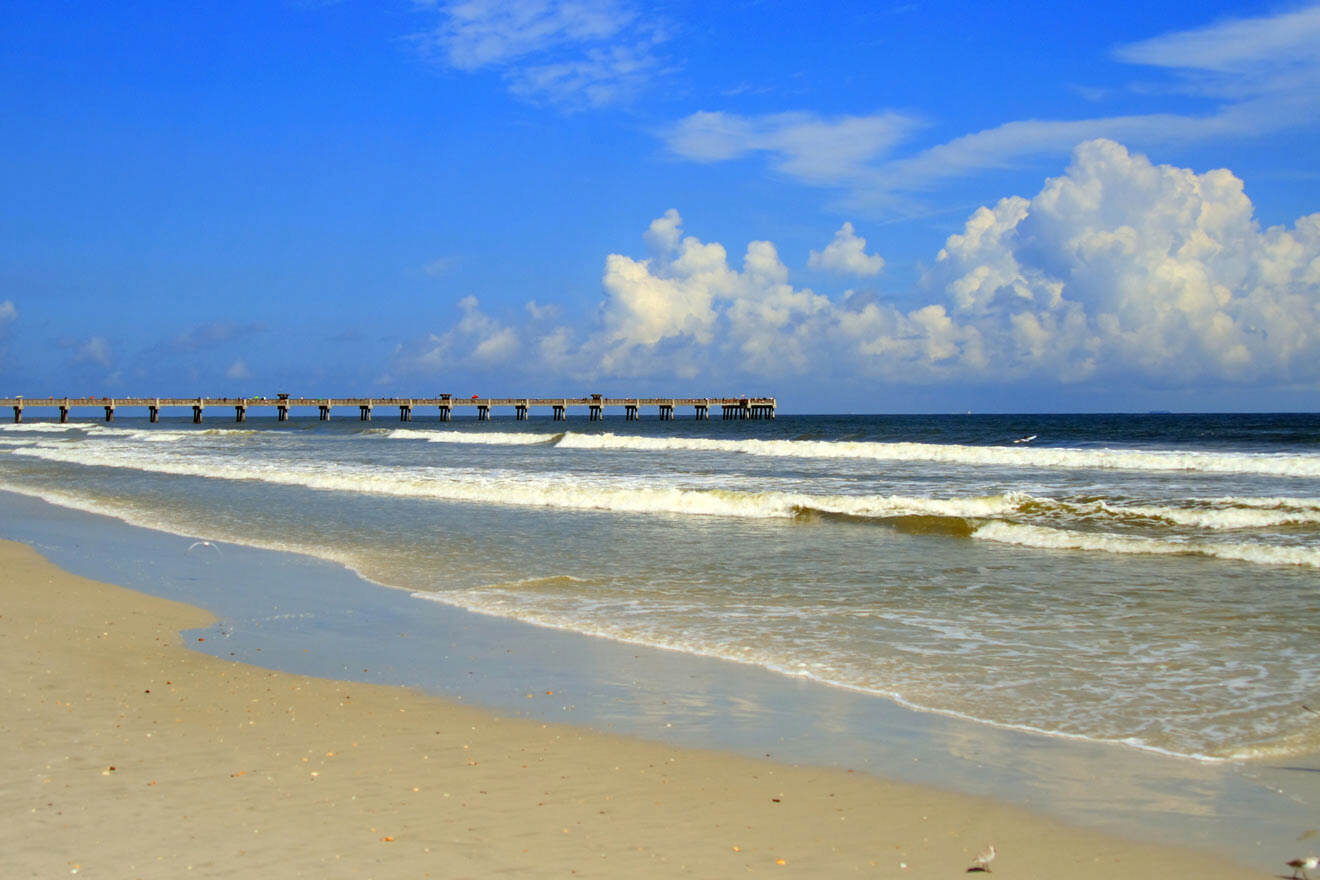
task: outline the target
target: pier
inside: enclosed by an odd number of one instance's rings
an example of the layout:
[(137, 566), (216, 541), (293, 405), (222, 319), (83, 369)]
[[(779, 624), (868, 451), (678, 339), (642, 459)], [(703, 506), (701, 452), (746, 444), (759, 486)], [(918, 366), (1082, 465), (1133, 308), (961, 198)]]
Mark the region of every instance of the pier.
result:
[(157, 423), (162, 409), (190, 410), (194, 424), (200, 424), (207, 410), (233, 411), (236, 423), (246, 422), (249, 410), (267, 411), (279, 421), (288, 421), (291, 409), (315, 410), (322, 421), (330, 420), (333, 409), (355, 410), (360, 421), (370, 421), (376, 407), (397, 408), (399, 421), (412, 422), (414, 411), (436, 410), (441, 421), (450, 421), (455, 410), (471, 409), (479, 421), (491, 420), (493, 409), (511, 410), (515, 420), (526, 420), (531, 409), (549, 410), (554, 421), (567, 421), (570, 409), (583, 410), (588, 421), (604, 421), (607, 409), (620, 410), (626, 422), (640, 420), (643, 408), (654, 408), (660, 421), (674, 420), (676, 408), (691, 408), (696, 420), (710, 420), (712, 410), (719, 409), (723, 420), (775, 419), (776, 399), (772, 397), (675, 398), (615, 398), (593, 395), (577, 398), (464, 398), (443, 394), (435, 397), (415, 398), (387, 397), (294, 397), (290, 396), (233, 398), (229, 397), (124, 397), (0, 398), (0, 405), (12, 408), (14, 423), (22, 423), (25, 409), (58, 409), (60, 423), (67, 423), (73, 409), (92, 409), (112, 423), (119, 408), (146, 408), (150, 422)]

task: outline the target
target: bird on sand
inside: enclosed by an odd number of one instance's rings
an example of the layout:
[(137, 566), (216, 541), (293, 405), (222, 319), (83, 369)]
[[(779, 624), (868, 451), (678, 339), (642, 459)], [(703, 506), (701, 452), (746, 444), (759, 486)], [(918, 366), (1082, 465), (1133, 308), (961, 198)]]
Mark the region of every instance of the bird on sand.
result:
[(989, 865), (994, 859), (996, 855), (996, 849), (994, 845), (990, 844), (985, 847), (982, 851), (978, 853), (973, 862), (966, 872), (980, 872), (991, 873)]
[(1298, 878), (1298, 872), (1300, 869), (1302, 876), (1302, 880), (1309, 880), (1307, 873), (1308, 870), (1315, 870), (1320, 863), (1320, 857), (1314, 855), (1304, 858), (1298, 858), (1289, 861), (1285, 864), (1293, 869), (1292, 878)]

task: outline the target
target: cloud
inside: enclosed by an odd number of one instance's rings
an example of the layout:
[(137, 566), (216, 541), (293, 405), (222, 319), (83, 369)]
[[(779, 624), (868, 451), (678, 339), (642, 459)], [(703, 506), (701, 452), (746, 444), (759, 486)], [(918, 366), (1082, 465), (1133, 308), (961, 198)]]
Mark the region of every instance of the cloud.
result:
[(416, 2), (416, 6), (438, 10), (442, 23), (421, 40), (445, 66), (469, 73), (489, 68), (501, 71), (512, 93), (533, 101), (542, 101), (570, 109), (584, 106), (599, 107), (618, 102), (638, 92), (662, 66), (653, 49), (667, 38), (653, 17), (645, 17), (629, 4), (615, 0), (464, 0), (450, 3)]
[(1320, 6), (1314, 5), (1307, 8), (1256, 18), (1227, 20), (1205, 27), (1173, 33), (1118, 47), (1114, 52), (1116, 58), (1129, 63), (1178, 69), (1195, 69), (1226, 72), (1254, 71), (1263, 66), (1274, 68), (1295, 63), (1315, 64), (1320, 58)]
[(732, 349), (743, 371), (779, 371), (785, 363), (806, 364), (805, 319), (828, 308), (828, 301), (809, 290), (793, 288), (788, 282), (788, 272), (771, 242), (753, 241), (747, 246), (740, 271), (730, 266), (725, 248), (717, 243), (707, 244), (692, 236), (682, 236), (679, 212), (672, 209), (651, 224), (646, 241), (658, 253), (650, 259), (638, 260), (619, 254), (608, 255), (602, 283), (606, 296), (601, 308), (605, 343), (598, 356), (600, 368), (607, 373), (671, 369), (683, 376), (696, 375), (701, 365), (717, 363), (722, 349)]
[(174, 350), (184, 352), (194, 352), (220, 346), (247, 335), (261, 332), (266, 328), (260, 323), (239, 323), (219, 321), (198, 325), (177, 336), (170, 345)]
[(845, 222), (836, 233), (832, 242), (821, 252), (813, 250), (809, 253), (808, 266), (842, 274), (849, 274), (864, 277), (879, 275), (885, 265), (885, 260), (877, 255), (869, 255), (865, 253), (866, 240), (856, 235), (851, 222)]
[(16, 320), (18, 313), (16, 308), (12, 300), (4, 300), (0, 305), (0, 325)]
[(835, 184), (848, 182), (866, 173), (872, 161), (886, 154), (897, 144), (908, 137), (920, 124), (915, 118), (892, 112), (883, 112), (870, 115), (824, 118), (808, 113), (783, 113), (754, 117), (718, 112), (700, 111), (685, 118), (662, 133), (669, 149), (679, 156), (701, 162), (712, 162), (736, 159), (754, 153), (767, 153), (771, 158), (772, 167), (785, 174), (813, 184)]
[(973, 213), (962, 233), (949, 237), (931, 273), (932, 284), (951, 298), (954, 319), (978, 330), (999, 367), (1012, 374), (1060, 375), (1066, 379), (1131, 374), (1174, 385), (1195, 381), (1314, 381), (1320, 374), (1320, 213), (1299, 219), (1293, 227), (1259, 228), (1241, 180), (1223, 168), (1202, 173), (1154, 163), (1112, 141), (1096, 140), (1078, 146), (1066, 174), (1052, 178), (1033, 199), (1010, 198)]
[[(749, 243), (740, 270), (730, 265), (723, 245), (682, 235), (676, 211), (653, 222), (646, 241), (670, 249), (643, 261), (614, 253), (606, 261), (601, 312), (607, 343), (596, 354), (607, 373), (639, 362), (651, 369), (694, 365), (713, 374), (748, 372), (769, 377), (838, 374), (909, 383), (1029, 379), (1054, 383), (1132, 379), (1159, 386), (1184, 386), (1191, 383), (1314, 382), (1320, 379), (1320, 213), (1301, 218), (1290, 227), (1259, 228), (1241, 180), (1225, 169), (1203, 172), (1157, 164), (1111, 140), (1091, 140), (1078, 147), (1067, 170), (1029, 198), (1013, 196), (974, 211), (960, 232), (948, 238), (922, 283), (929, 303), (907, 311), (850, 292), (836, 300), (793, 285), (771, 242)], [(836, 236), (837, 254), (866, 257), (860, 240), (847, 224)], [(813, 261), (823, 266), (829, 247)]]
[(759, 153), (767, 156), (772, 169), (807, 184), (844, 189), (855, 205), (892, 202), (897, 193), (921, 192), (945, 180), (985, 169), (1010, 167), (1026, 158), (1062, 155), (1084, 140), (1107, 138), (1148, 147), (1231, 136), (1254, 137), (1317, 122), (1320, 110), (1320, 4), (1296, 11), (1224, 22), (1203, 28), (1172, 33), (1113, 49), (1118, 61), (1170, 74), (1173, 81), (1144, 86), (1145, 90), (1216, 101), (1211, 110), (1195, 113), (1147, 113), (1072, 119), (1016, 119), (902, 155), (902, 150), (923, 123), (911, 115), (882, 111), (865, 116), (829, 118), (807, 113), (776, 113), (753, 117), (707, 111), (695, 112), (660, 133), (672, 153), (695, 162), (728, 161)]
[(104, 337), (94, 336), (76, 347), (74, 358), (75, 362), (84, 363), (93, 363), (105, 367), (109, 367), (111, 363), (111, 349), (109, 343)]
[(225, 374), (227, 378), (234, 380), (244, 380), (252, 378), (253, 374), (244, 360), (240, 358), (236, 360), (230, 365)]
[(537, 321), (541, 321), (553, 318), (557, 316), (559, 312), (559, 307), (554, 304), (541, 305), (534, 300), (529, 300), (524, 307), (532, 319)]
[(422, 271), (429, 277), (441, 277), (449, 273), (457, 263), (457, 259), (450, 257), (442, 257), (434, 260), (422, 267)]
[[(785, 379), (905, 385), (1033, 381), (1054, 386), (1131, 384), (1157, 388), (1269, 383), (1315, 386), (1320, 382), (1320, 212), (1286, 225), (1261, 229), (1241, 180), (1224, 168), (1203, 172), (1155, 163), (1111, 140), (1097, 139), (1078, 145), (1066, 170), (1030, 196), (1011, 196), (972, 212), (959, 232), (948, 237), (911, 297), (922, 301), (904, 310), (871, 294), (846, 291), (834, 298), (794, 284), (773, 242), (752, 240), (737, 260), (723, 244), (687, 235), (677, 209), (656, 218), (643, 235), (646, 256), (612, 253), (605, 257), (596, 321), (562, 321), (532, 302), (517, 328), (482, 312), (472, 296), (457, 303), (461, 318), (446, 333), (430, 336), (398, 358), (405, 371), (511, 369), (539, 378), (643, 378), (648, 381)], [(845, 223), (829, 246), (810, 260), (817, 267), (878, 268), (851, 226)]]
[(449, 330), (440, 334), (432, 333), (408, 346), (401, 347), (396, 353), (396, 370), (403, 373), (412, 372), (430, 373), (456, 368), (480, 369), (506, 363), (520, 353), (520, 339), (515, 330), (483, 312), (476, 297), (468, 296), (456, 303), (461, 317)]

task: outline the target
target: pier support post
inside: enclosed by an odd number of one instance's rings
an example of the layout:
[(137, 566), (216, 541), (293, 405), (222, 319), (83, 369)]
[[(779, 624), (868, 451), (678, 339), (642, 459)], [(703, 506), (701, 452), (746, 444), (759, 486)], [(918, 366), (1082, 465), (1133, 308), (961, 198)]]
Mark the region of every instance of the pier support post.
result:
[(115, 405), (113, 401), (111, 401), (104, 406), (105, 416), (105, 422), (112, 422), (114, 417)]
[(319, 416), (319, 420), (324, 421), (328, 421), (330, 418), (330, 405), (328, 403), (318, 404)]
[(408, 422), (412, 421), (412, 405), (410, 401), (409, 403), (399, 405), (399, 420), (402, 422)]
[(236, 423), (244, 423), (246, 419), (246, 403), (235, 404)]
[(528, 406), (525, 400), (521, 403), (517, 404), (515, 408), (516, 420), (521, 421), (527, 420), (527, 416)]
[(478, 412), (478, 421), (490, 421), (490, 408), (489, 404), (478, 404), (477, 408)]
[(70, 409), (66, 398), (66, 403), (60, 406), (60, 423), (68, 423), (69, 409)]
[(562, 404), (552, 405), (553, 421), (566, 421), (566, 407)]
[(445, 404), (439, 405), (440, 420), (443, 422), (447, 422), (451, 421), (451, 407)]
[(673, 420), (674, 403), (659, 404), (659, 420), (664, 421)]
[(22, 415), (23, 407), (20, 405), (14, 405), (13, 407), (14, 423), (22, 423)]
[(599, 421), (603, 420), (603, 407), (598, 404), (591, 404), (589, 407), (589, 421)]
[(638, 421), (638, 404), (625, 404), (625, 421)]
[(697, 403), (695, 406), (695, 420), (709, 420), (708, 403)]
[(284, 422), (288, 421), (288, 406), (285, 404), (279, 404), (277, 407), (277, 420), (280, 422)]
[(373, 405), (370, 403), (359, 405), (360, 413), (360, 421), (371, 421)]
[(159, 409), (160, 411), (159, 399), (156, 399), (154, 404), (149, 405), (149, 423), (157, 423), (159, 420)]
[(193, 416), (193, 424), (200, 424), (203, 420), (203, 407), (200, 400), (192, 406)]

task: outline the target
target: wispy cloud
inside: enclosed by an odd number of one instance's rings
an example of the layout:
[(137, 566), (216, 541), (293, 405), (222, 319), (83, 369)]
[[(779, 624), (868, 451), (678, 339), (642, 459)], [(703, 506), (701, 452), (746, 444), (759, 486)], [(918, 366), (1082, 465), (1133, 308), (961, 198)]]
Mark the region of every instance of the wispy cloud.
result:
[(1114, 56), (1129, 63), (1177, 69), (1243, 73), (1251, 73), (1298, 64), (1315, 65), (1320, 59), (1320, 5), (1299, 10), (1256, 18), (1227, 20), (1206, 27), (1172, 33), (1118, 47)]
[(1219, 23), (1205, 28), (1168, 34), (1113, 49), (1114, 57), (1123, 62), (1172, 73), (1175, 81), (1158, 86), (1165, 93), (1211, 100), (1215, 104), (1204, 112), (1135, 114), (1067, 120), (1037, 119), (1013, 120), (902, 156), (900, 149), (922, 125), (914, 116), (884, 110), (870, 115), (828, 118), (806, 113), (782, 113), (752, 116), (706, 111), (691, 114), (661, 134), (671, 152), (697, 162), (725, 161), (756, 153), (765, 154), (773, 169), (808, 184), (842, 189), (853, 203), (885, 203), (897, 194), (925, 191), (948, 179), (965, 176), (984, 169), (1010, 167), (1026, 159), (1065, 154), (1081, 141), (1102, 137), (1148, 146), (1229, 136), (1258, 136), (1320, 120), (1320, 4), (1299, 11)]
[(261, 332), (265, 327), (259, 323), (239, 323), (219, 321), (196, 326), (175, 337), (171, 345), (176, 351), (193, 352), (219, 346), (252, 333)]
[(111, 348), (108, 340), (101, 336), (93, 336), (84, 342), (75, 346), (74, 361), (78, 363), (92, 363), (109, 368), (112, 358)]
[(720, 112), (702, 112), (691, 114), (662, 134), (671, 150), (682, 157), (703, 162), (725, 161), (756, 153), (768, 154), (773, 167), (786, 174), (814, 184), (835, 184), (853, 180), (867, 173), (873, 161), (883, 156), (920, 126), (920, 121), (902, 114), (885, 112), (870, 115), (827, 118), (804, 112), (783, 113), (752, 117)]
[(604, 106), (622, 101), (639, 92), (664, 65), (654, 51), (668, 37), (661, 25), (622, 0), (466, 0), (444, 3), (433, 0), (417, 0), (416, 6), (439, 12), (440, 25), (420, 37), (424, 46), (446, 67), (470, 73), (485, 69), (499, 70), (511, 92), (523, 98), (571, 109)]

